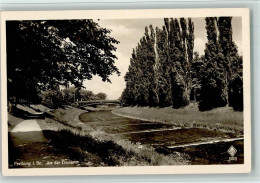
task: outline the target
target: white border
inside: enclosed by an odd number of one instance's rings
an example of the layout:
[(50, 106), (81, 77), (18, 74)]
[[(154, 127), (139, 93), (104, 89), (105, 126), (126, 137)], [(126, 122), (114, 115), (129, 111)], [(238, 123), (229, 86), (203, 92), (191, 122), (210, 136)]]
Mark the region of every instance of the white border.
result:
[[(251, 113), (250, 90), (250, 33), (249, 8), (234, 8), (220, 9), (214, 8), (212, 9), (170, 9), (138, 10), (81, 10), (73, 11), (69, 10), (65, 11), (22, 11), (2, 12), (1, 15), (1, 93), (2, 131), (2, 165), (3, 175), (8, 176), (31, 176), (60, 175), (105, 175), (140, 174), (188, 174), (217, 173), (249, 173), (251, 170)], [(213, 16), (238, 16), (242, 17), (242, 30), (243, 52), (244, 107), (244, 164), (234, 165), (187, 165), (165, 166), (142, 166), (120, 167), (91, 167), (69, 168), (35, 168), (13, 169), (8, 169), (8, 137), (7, 114), (7, 89), (6, 66), (6, 43), (5, 20), (40, 20), (63, 19), (135, 19), (154, 18), (177, 17), (211, 17)]]

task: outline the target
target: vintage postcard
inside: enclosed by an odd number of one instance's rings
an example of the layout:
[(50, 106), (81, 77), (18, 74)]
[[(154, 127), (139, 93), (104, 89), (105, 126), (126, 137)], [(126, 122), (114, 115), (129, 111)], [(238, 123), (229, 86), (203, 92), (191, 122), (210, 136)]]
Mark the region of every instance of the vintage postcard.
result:
[(110, 10), (1, 12), (1, 88), (2, 132), (2, 173), (7, 176), (50, 175), (89, 175), (134, 174), (178, 174), (211, 173), (247, 173), (251, 171), (251, 120), (250, 97), (250, 42), (249, 9), (162, 9), (158, 10)]

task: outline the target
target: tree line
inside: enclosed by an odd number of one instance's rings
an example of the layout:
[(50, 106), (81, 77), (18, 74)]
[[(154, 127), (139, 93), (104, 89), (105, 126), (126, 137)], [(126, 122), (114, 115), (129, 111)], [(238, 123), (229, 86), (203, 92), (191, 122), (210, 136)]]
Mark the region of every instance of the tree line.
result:
[(80, 89), (73, 87), (68, 87), (70, 88), (61, 89), (61, 91), (58, 87), (56, 90), (52, 90), (42, 91), (40, 95), (41, 99), (41, 103), (46, 106), (50, 108), (57, 108), (61, 107), (65, 105), (76, 105), (77, 107), (77, 102), (80, 101), (99, 100), (106, 100), (107, 96), (106, 94), (101, 92), (97, 94), (94, 94), (93, 92), (82, 88)]
[(232, 36), (232, 17), (208, 17), (204, 19), (206, 23), (207, 41), (203, 56), (194, 51), (194, 23), (191, 18), (164, 18), (164, 24), (161, 29), (157, 27), (154, 29), (152, 25), (145, 28), (145, 33), (136, 47), (133, 51), (128, 71), (125, 76), (126, 87), (122, 94), (121, 99), (123, 105), (130, 106), (138, 105), (139, 106), (162, 107), (171, 106), (174, 108), (180, 108), (188, 105), (192, 100), (199, 103), (199, 109), (203, 111), (228, 105), (233, 107), (236, 110), (243, 110), (243, 70), (242, 65), (243, 59), (238, 53), (237, 47), (234, 42)]

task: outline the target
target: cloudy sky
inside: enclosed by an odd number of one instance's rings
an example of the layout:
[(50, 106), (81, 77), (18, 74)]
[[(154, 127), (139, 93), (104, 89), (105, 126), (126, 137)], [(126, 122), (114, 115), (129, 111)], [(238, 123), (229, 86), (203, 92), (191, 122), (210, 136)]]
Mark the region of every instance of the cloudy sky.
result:
[[(104, 92), (108, 95), (108, 99), (117, 99), (120, 97), (123, 90), (125, 86), (124, 76), (128, 69), (130, 62), (131, 55), (133, 48), (135, 48), (140, 39), (144, 34), (145, 26), (153, 25), (154, 29), (157, 25), (157, 27), (161, 28), (163, 24), (163, 19), (125, 19), (113, 20), (108, 19), (104, 20), (99, 20), (98, 22), (101, 27), (104, 27), (112, 30), (111, 36), (121, 42), (117, 46), (117, 50), (115, 54), (118, 58), (115, 63), (121, 73), (120, 77), (115, 74), (110, 77), (112, 83), (102, 82), (101, 78), (95, 75), (92, 80), (88, 80), (84, 82), (85, 89), (92, 91), (96, 94), (100, 92)], [(191, 18), (194, 23), (194, 33), (195, 37), (194, 46), (194, 51), (198, 51), (200, 55), (204, 54), (205, 45), (207, 38), (205, 27), (205, 22), (204, 18)], [(242, 23), (241, 18), (235, 16), (232, 20), (233, 35), (233, 39), (238, 47), (239, 53), (242, 53)]]

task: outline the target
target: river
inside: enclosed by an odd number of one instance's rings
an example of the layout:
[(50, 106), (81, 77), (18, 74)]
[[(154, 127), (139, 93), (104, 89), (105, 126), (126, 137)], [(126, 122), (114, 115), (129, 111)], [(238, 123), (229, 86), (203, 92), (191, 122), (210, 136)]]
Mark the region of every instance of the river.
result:
[[(90, 125), (95, 129), (100, 130), (113, 135), (119, 136), (119, 138), (125, 139), (137, 144), (154, 147), (159, 152), (164, 154), (177, 153), (175, 152), (184, 153), (192, 164), (240, 164), (244, 162), (244, 152), (243, 148), (244, 144), (243, 137), (238, 137), (232, 133), (223, 132), (200, 128), (181, 128), (169, 123), (152, 122), (122, 117), (114, 114), (109, 111), (97, 111), (95, 112), (89, 112), (81, 114), (80, 117), (81, 122)], [(231, 145), (236, 149), (235, 160), (230, 160), (231, 155), (227, 152)]]

